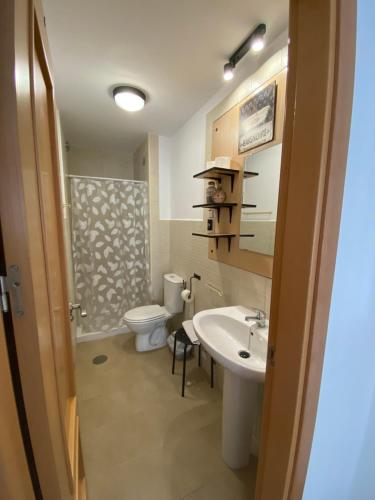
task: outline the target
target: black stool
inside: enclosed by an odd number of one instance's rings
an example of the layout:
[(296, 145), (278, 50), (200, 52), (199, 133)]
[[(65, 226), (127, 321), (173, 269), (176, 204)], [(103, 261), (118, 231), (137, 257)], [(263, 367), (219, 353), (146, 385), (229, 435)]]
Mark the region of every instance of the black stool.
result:
[[(193, 344), (188, 336), (185, 331), (183, 327), (176, 331), (174, 339), (173, 361), (172, 364), (172, 375), (175, 371), (175, 367), (176, 349), (177, 341), (182, 342), (184, 345), (183, 370), (182, 381), (182, 397), (184, 397), (185, 388), (186, 368), (186, 358), (187, 348), (189, 345), (193, 346), (198, 345), (198, 366), (201, 366), (201, 345), (199, 344)], [(211, 356), (211, 378), (210, 383), (212, 389), (214, 386), (214, 361)]]

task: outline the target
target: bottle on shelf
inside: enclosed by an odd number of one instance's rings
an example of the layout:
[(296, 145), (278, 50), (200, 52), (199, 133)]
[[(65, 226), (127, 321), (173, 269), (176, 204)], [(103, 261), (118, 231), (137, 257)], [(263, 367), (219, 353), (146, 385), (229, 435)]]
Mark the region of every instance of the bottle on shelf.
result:
[(213, 203), (213, 195), (216, 191), (216, 185), (215, 181), (209, 181), (208, 184), (206, 191), (206, 202), (209, 203)]

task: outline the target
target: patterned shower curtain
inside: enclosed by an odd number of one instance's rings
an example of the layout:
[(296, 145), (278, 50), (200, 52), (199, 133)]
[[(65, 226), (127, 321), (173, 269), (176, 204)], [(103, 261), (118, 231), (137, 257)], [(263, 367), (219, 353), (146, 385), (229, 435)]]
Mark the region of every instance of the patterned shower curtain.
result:
[(127, 310), (149, 303), (150, 299), (148, 204), (148, 190), (146, 182), (83, 178), (71, 178), (72, 228), (72, 245), (75, 291), (75, 298), (87, 311), (87, 318), (79, 320), (83, 333), (110, 331), (125, 326), (123, 316)]

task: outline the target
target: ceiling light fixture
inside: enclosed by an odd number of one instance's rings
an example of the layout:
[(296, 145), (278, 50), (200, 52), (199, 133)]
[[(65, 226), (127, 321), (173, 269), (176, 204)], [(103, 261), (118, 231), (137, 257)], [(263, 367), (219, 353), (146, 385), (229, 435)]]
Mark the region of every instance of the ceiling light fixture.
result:
[(231, 80), (234, 75), (234, 69), (237, 64), (247, 53), (250, 49), (254, 52), (260, 52), (264, 47), (264, 36), (266, 32), (266, 24), (259, 24), (252, 32), (235, 52), (229, 57), (229, 62), (224, 65), (224, 75), (223, 73), (224, 80)]
[(251, 39), (251, 49), (252, 51), (257, 52), (261, 51), (264, 47), (264, 36), (258, 34)]
[(224, 76), (224, 80), (228, 81), (232, 79), (234, 75), (233, 71), (233, 67), (231, 63), (229, 62), (224, 65), (224, 73), (223, 78)]
[(127, 111), (131, 112), (135, 112), (140, 110), (144, 107), (146, 100), (146, 95), (139, 89), (135, 87), (129, 86), (119, 86), (113, 89), (113, 97), (117, 106)]

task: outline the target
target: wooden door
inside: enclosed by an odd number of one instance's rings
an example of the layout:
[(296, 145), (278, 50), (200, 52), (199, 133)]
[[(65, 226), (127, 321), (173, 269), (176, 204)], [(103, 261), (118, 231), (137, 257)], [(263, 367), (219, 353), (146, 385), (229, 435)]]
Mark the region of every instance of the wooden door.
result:
[(42, 223), (47, 285), (49, 300), (52, 342), (54, 351), (54, 360), (61, 421), (66, 439), (72, 431), (71, 423), (74, 429), (75, 409), (75, 393), (70, 336), (70, 330), (68, 314), (68, 299), (66, 283), (66, 275), (64, 259), (64, 247), (59, 200), (59, 187), (57, 173), (57, 159), (54, 114), (53, 89), (44, 54), (43, 47), (36, 18), (34, 33), (33, 60), (32, 104), (36, 158), (36, 169), (41, 217)]
[(12, 318), (24, 401), (33, 452), (43, 499), (66, 500), (77, 498), (84, 491), (82, 463), (79, 459), (79, 433), (74, 376), (73, 358), (68, 311), (68, 302), (60, 193), (53, 83), (48, 62), (48, 48), (43, 15), (39, 2), (24, 0), (6, 0), (3, 11), (7, 29), (3, 30), (0, 57), (3, 70), (1, 77), (0, 125), (2, 131), (0, 145), (3, 161), (1, 167), (0, 204), (5, 256), (7, 271), (18, 269), (18, 286), (10, 285), (10, 299), (12, 307)]
[(34, 495), (33, 488), (30, 476), (19, 423), (8, 357), (3, 319), (0, 313), (0, 410), (0, 440), (1, 444), (0, 449), (0, 490), (2, 498), (6, 499), (25, 500), (34, 500)]

